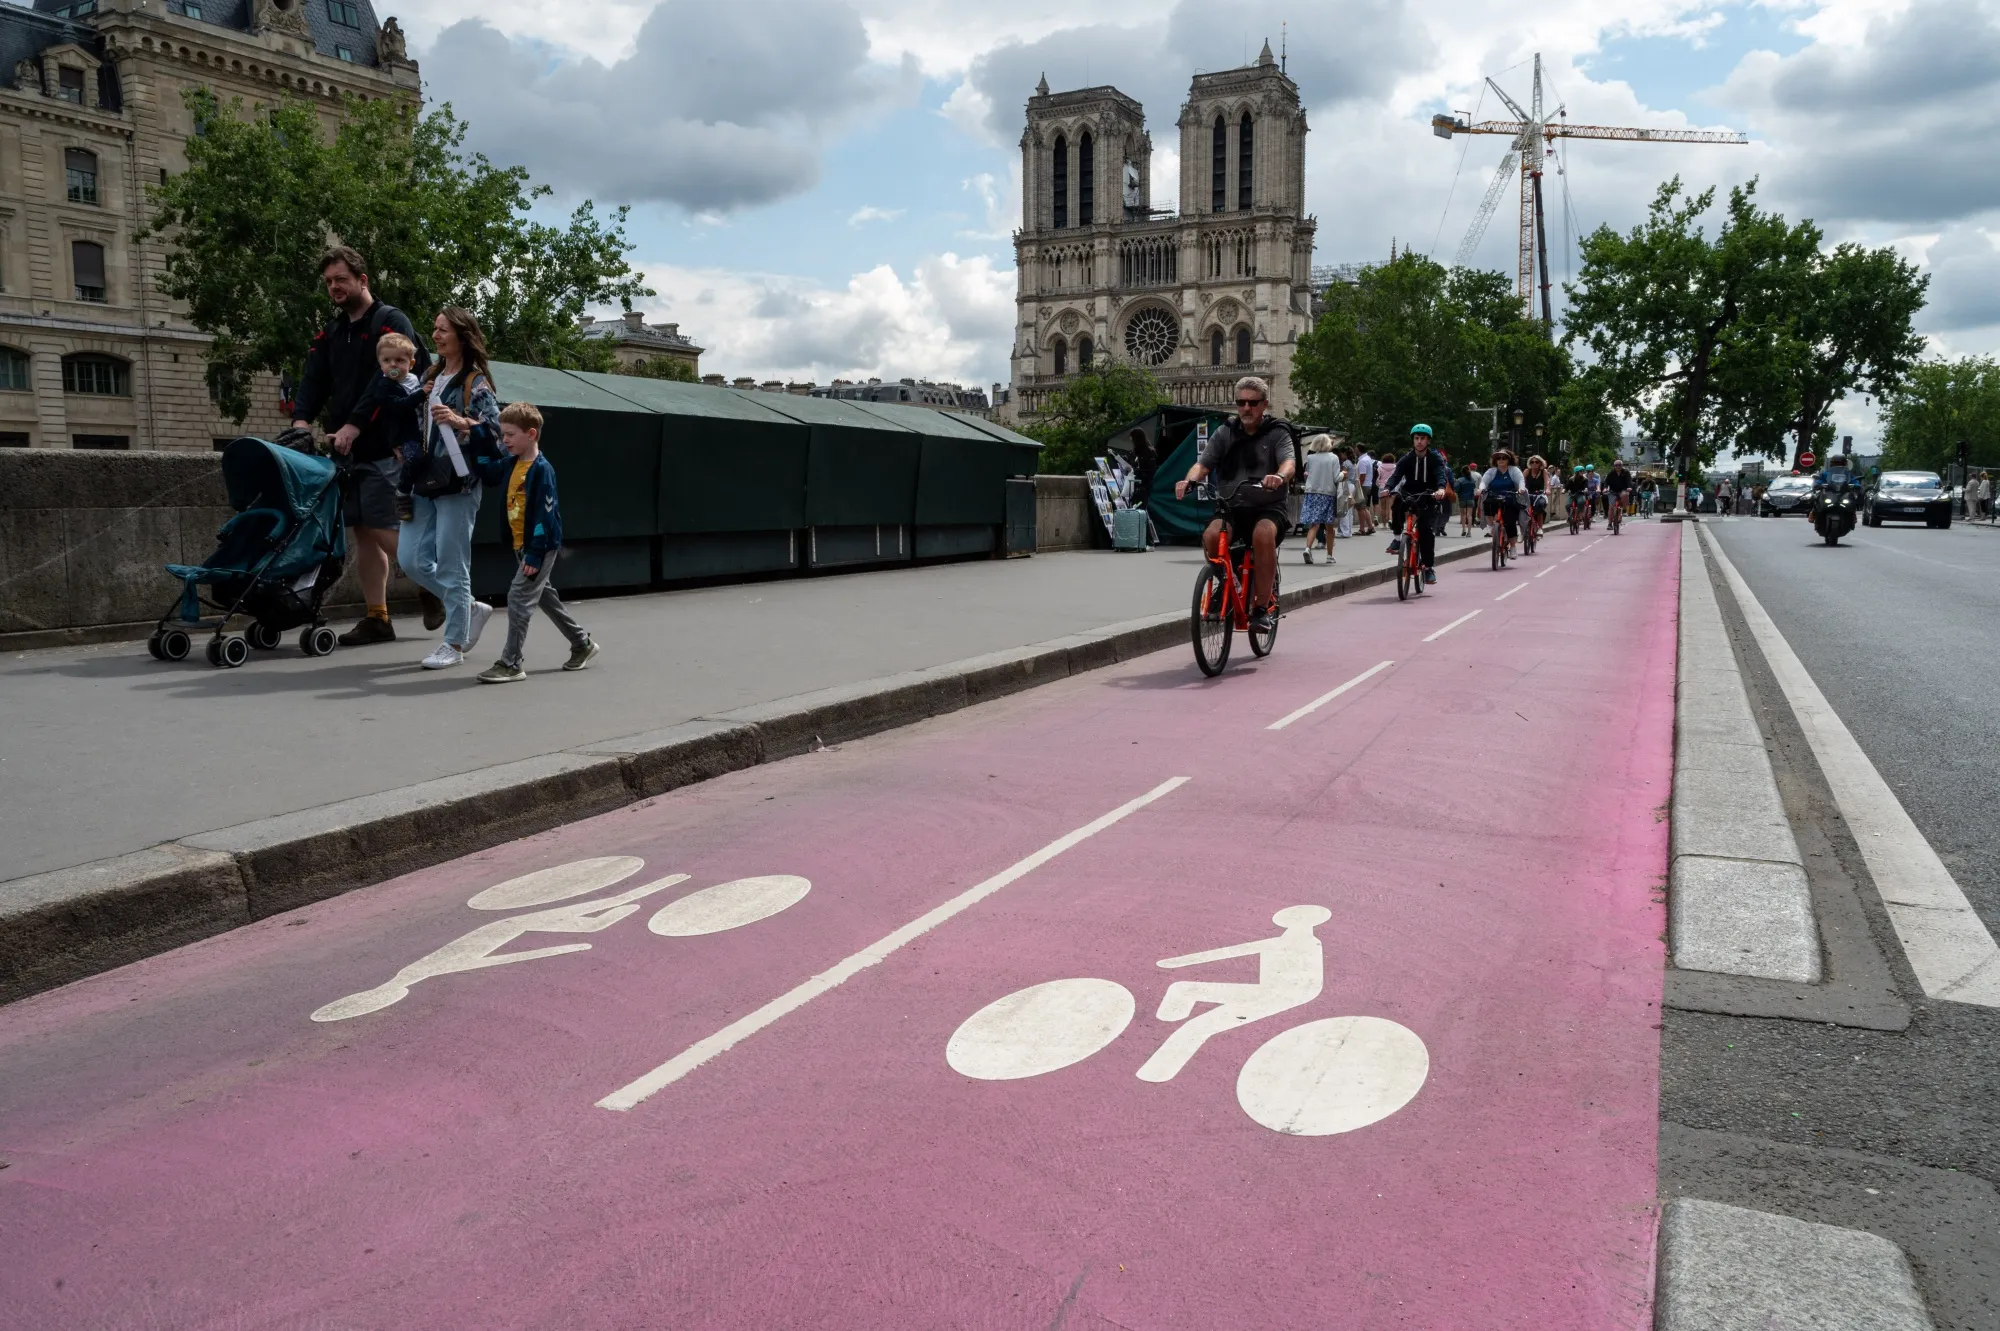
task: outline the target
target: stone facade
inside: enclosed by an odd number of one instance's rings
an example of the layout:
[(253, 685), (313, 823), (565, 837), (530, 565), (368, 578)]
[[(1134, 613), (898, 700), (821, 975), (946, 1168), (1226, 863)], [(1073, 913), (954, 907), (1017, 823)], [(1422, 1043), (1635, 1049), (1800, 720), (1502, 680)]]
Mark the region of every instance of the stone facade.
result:
[(293, 95), (314, 102), (331, 122), (345, 96), (418, 100), (418, 74), (393, 19), (379, 29), (367, 0), (40, 0), (34, 12), (9, 5), (0, 14), (0, 91), (0, 445), (209, 451), (218, 439), (282, 429), (277, 383), (269, 381), (255, 394), (250, 417), (240, 425), (223, 417), (210, 399), (204, 376), (206, 339), (155, 289), (166, 249), (160, 240), (137, 238), (149, 217), (146, 188), (185, 166), (183, 147), (193, 127), (181, 94), (199, 86), (255, 106)]
[(1015, 237), (1018, 279), (1010, 416), (1027, 422), (1082, 364), (1105, 353), (1150, 367), (1177, 404), (1227, 406), (1237, 377), (1255, 373), (1271, 383), (1275, 408), (1285, 414), (1297, 405), (1288, 380), (1293, 348), (1311, 320), (1310, 272), (1315, 221), (1304, 213), (1304, 142), (1308, 124), (1296, 89), (1266, 46), (1253, 66), (1195, 76), (1180, 115), (1179, 213), (1157, 214), (1151, 206), (1151, 143), (1140, 104), (1109, 86), (1051, 94), (1044, 80), (1029, 101), (1023, 137), (1023, 226)]
[(678, 361), (688, 366), (699, 378), (699, 359), (704, 349), (682, 334), (677, 323), (647, 325), (643, 312), (627, 311), (618, 319), (599, 320), (586, 314), (581, 320), (584, 338), (609, 343), (619, 367), (629, 369), (655, 359)]

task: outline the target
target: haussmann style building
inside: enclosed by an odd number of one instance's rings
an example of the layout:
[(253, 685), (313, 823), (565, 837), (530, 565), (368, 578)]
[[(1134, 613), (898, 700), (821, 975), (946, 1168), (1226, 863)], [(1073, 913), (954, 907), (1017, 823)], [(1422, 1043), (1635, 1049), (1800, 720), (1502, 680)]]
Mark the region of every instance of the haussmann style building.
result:
[(1311, 324), (1310, 276), (1315, 220), (1304, 213), (1305, 114), (1297, 89), (1266, 45), (1251, 66), (1195, 76), (1180, 114), (1179, 211), (1154, 211), (1150, 144), (1141, 104), (1109, 85), (1052, 93), (1044, 79), (1028, 102), (1023, 137), (1023, 228), (1016, 234), (1018, 318), (1012, 357), (1012, 407), (1017, 418), (1030, 421), (1068, 377), (1106, 352), (1151, 369), (1176, 404), (1227, 407), (1237, 378), (1254, 373), (1272, 383), (1274, 408), (1285, 414), (1297, 404), (1289, 382), (1294, 346)]
[(276, 381), (260, 385), (249, 420), (238, 426), (212, 403), (204, 378), (206, 339), (156, 289), (166, 249), (161, 240), (137, 238), (151, 215), (145, 190), (185, 166), (183, 147), (193, 128), (182, 94), (198, 87), (254, 106), (297, 96), (317, 105), (331, 124), (345, 95), (418, 101), (419, 78), (394, 18), (379, 26), (369, 0), (38, 0), (33, 8), (0, 2), (0, 446), (206, 450), (242, 432), (268, 433), (282, 426)]

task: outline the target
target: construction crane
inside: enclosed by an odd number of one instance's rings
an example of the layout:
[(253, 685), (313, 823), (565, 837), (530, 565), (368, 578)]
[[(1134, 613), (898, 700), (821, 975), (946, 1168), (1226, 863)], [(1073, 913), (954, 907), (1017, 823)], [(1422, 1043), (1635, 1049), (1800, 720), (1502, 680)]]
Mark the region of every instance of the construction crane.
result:
[(1747, 135), (1728, 131), (1697, 131), (1571, 124), (1566, 120), (1566, 108), (1558, 107), (1553, 120), (1545, 116), (1541, 55), (1535, 54), (1531, 111), (1525, 110), (1490, 77), (1485, 82), (1516, 118), (1472, 122), (1463, 114), (1434, 114), (1431, 125), (1436, 136), (1450, 140), (1455, 134), (1506, 135), (1512, 140), (1509, 152), (1500, 165), (1456, 257), (1455, 266), (1468, 265), (1518, 165), (1520, 184), (1517, 293), (1522, 303), (1524, 318), (1535, 318), (1535, 275), (1539, 270), (1541, 315), (1546, 330), (1553, 327), (1542, 183), (1544, 164), (1558, 138), (1601, 139), (1661, 143), (1748, 144)]

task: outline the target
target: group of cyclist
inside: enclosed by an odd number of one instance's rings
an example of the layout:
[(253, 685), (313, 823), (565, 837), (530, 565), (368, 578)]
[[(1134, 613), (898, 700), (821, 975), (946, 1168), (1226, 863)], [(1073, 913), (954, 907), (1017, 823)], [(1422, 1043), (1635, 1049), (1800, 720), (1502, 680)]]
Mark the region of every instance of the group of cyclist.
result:
[[(1174, 486), (1177, 499), (1214, 476), (1223, 510), (1204, 530), (1204, 551), (1214, 561), (1226, 536), (1251, 547), (1252, 559), (1251, 625), (1268, 632), (1276, 620), (1275, 574), (1278, 544), (1290, 527), (1285, 496), (1300, 464), (1297, 427), (1269, 412), (1269, 387), (1260, 377), (1247, 376), (1237, 381), (1234, 398), (1237, 415), (1213, 432), (1186, 476)], [(1404, 531), (1406, 517), (1412, 513), (1424, 583), (1435, 584), (1435, 542), (1454, 497), (1455, 477), (1428, 424), (1413, 425), (1408, 448), (1380, 483), (1380, 492), (1393, 497), (1393, 531)], [(1520, 542), (1523, 520), (1547, 522), (1552, 480), (1559, 474), (1540, 456), (1531, 456), (1523, 468), (1511, 448), (1496, 447), (1475, 488), (1475, 502), (1489, 521), (1504, 523), (1509, 545)], [(1560, 481), (1573, 509), (1581, 505), (1586, 515), (1625, 508), (1634, 490), (1634, 476), (1621, 460), (1600, 476), (1591, 464), (1581, 465)], [(1402, 535), (1390, 542), (1389, 554), (1402, 553)]]

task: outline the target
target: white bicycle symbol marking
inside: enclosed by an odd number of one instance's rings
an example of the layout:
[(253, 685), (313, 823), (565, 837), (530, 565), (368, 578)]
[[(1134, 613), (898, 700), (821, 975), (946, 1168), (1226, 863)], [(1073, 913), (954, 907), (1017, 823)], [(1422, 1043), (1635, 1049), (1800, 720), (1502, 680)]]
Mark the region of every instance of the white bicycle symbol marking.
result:
[[(1365, 1016), (1343, 1016), (1307, 1022), (1269, 1038), (1248, 1057), (1237, 1079), (1237, 1101), (1259, 1125), (1291, 1135), (1333, 1135), (1364, 1127), (1399, 1111), (1422, 1089), (1429, 1072), (1428, 1050), (1418, 1035), (1392, 1020)], [(1012, 1080), (1050, 1073), (1101, 1052), (1123, 1033), (1137, 1010), (1133, 993), (1113, 980), (1078, 978), (1050, 981), (1013, 992), (975, 1012), (958, 1027), (947, 1044), (946, 1061), (955, 1071), (978, 1080)], [(1284, 931), (1276, 937), (1161, 960), (1156, 965), (1170, 969), (1254, 955), (1261, 963), (1255, 984), (1176, 981), (1168, 986), (1156, 1015), (1162, 1021), (1183, 1022), (1136, 1072), (1140, 1080), (1170, 1082), (1211, 1037), (1301, 1006), (1319, 997), (1323, 986), (1323, 952), (1314, 928), (1332, 917), (1324, 906), (1300, 905), (1279, 910), (1271, 919)], [(1198, 1017), (1191, 1014), (1202, 1003), (1215, 1005)]]

